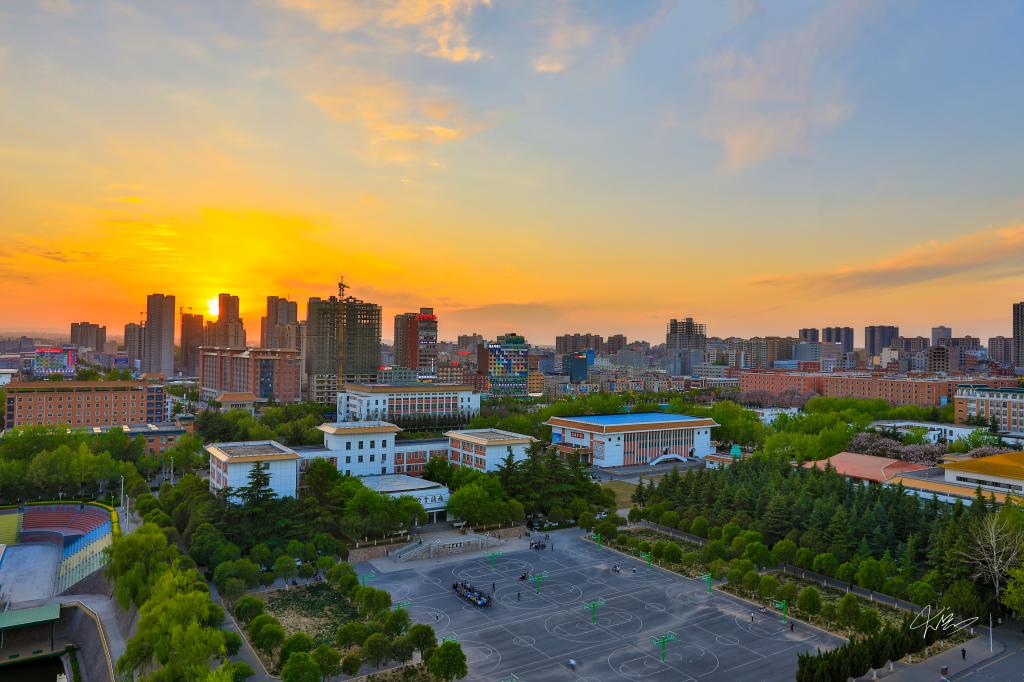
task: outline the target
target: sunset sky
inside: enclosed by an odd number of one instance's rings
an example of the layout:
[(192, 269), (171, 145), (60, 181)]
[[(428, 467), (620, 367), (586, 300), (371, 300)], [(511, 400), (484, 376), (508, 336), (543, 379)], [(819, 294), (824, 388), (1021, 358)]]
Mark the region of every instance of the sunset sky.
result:
[(298, 300), (332, 294), (342, 273), (355, 296), (384, 305), (384, 337), (391, 338), (391, 315), (429, 305), (439, 313), (441, 338), (517, 330), (539, 344), (574, 330), (662, 341), (667, 318), (691, 316), (707, 323), (710, 335), (794, 334), (802, 326), (897, 324), (910, 336), (947, 323), (958, 334), (1010, 334), (1010, 305), (1024, 294), (1024, 3), (956, 0), (716, 1), (291, 0), (136, 2), (108, 0), (0, 0), (0, 330), (66, 330), (73, 319), (104, 323), (112, 336), (140, 315), (148, 292), (168, 293), (200, 313), (218, 292), (237, 294), (253, 341), (268, 293)]

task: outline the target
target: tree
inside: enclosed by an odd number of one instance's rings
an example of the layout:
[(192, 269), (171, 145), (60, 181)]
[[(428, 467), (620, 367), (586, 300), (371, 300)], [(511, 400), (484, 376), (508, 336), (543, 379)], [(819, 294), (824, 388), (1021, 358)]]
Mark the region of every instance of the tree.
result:
[(761, 578), (756, 570), (750, 570), (743, 576), (743, 585), (746, 590), (751, 593), (755, 591), (760, 587)]
[(868, 558), (861, 561), (855, 573), (855, 580), (858, 585), (870, 590), (877, 591), (881, 589), (884, 583), (886, 577), (881, 565), (878, 561), (872, 558)]
[(292, 655), (299, 652), (308, 653), (313, 649), (314, 643), (310, 636), (302, 632), (297, 632), (286, 639), (281, 648), (280, 655), (280, 664), (284, 665)]
[(862, 634), (867, 635), (873, 634), (877, 631), (881, 624), (880, 619), (876, 610), (871, 608), (864, 608), (857, 618), (855, 625), (855, 629)]
[(237, 654), (242, 644), (242, 639), (240, 635), (233, 630), (226, 630), (224, 633), (225, 651), (231, 656)]
[(779, 586), (778, 580), (773, 576), (769, 575), (765, 575), (760, 578), (758, 589), (759, 596), (765, 599), (769, 599), (774, 598)]
[(849, 627), (854, 626), (860, 614), (860, 605), (856, 596), (852, 593), (847, 592), (840, 601), (838, 607), (837, 612), (840, 622)]
[(244, 581), (240, 578), (230, 578), (225, 583), (222, 594), (229, 603), (232, 603), (244, 594), (246, 586)]
[(274, 561), (273, 573), (276, 578), (284, 578), (287, 587), (287, 581), (296, 575), (297, 569), (295, 563), (295, 559), (287, 555), (281, 555)]
[(802, 612), (812, 616), (818, 614), (821, 609), (821, 600), (818, 590), (811, 586), (809, 586), (800, 591), (797, 601), (797, 608)]
[(789, 564), (792, 564), (797, 552), (797, 545), (793, 540), (787, 539), (782, 539), (775, 543), (772, 550), (772, 554), (777, 562)]
[(812, 566), (813, 571), (827, 575), (833, 575), (838, 565), (838, 561), (835, 555), (829, 552), (819, 554), (814, 558)]
[(753, 562), (756, 566), (763, 567), (767, 567), (772, 565), (774, 561), (774, 556), (767, 546), (761, 542), (752, 542), (748, 544), (744, 550), (744, 556)]
[(466, 657), (458, 643), (451, 641), (445, 641), (432, 652), (427, 662), (427, 668), (434, 676), (443, 682), (448, 682), (466, 677), (468, 673)]
[(243, 596), (235, 604), (233, 612), (236, 617), (246, 625), (254, 618), (264, 613), (264, 606), (262, 601), (256, 597), (252, 596)]
[(285, 639), (285, 632), (282, 626), (276, 620), (266, 624), (259, 628), (258, 632), (252, 636), (252, 644), (262, 651), (268, 654), (283, 643)]
[(436, 635), (434, 629), (430, 626), (426, 624), (415, 624), (410, 627), (407, 636), (413, 645), (415, 649), (419, 651), (424, 660), (428, 658), (430, 653), (436, 646)]
[(326, 644), (322, 644), (312, 651), (311, 655), (319, 668), (322, 679), (336, 675), (340, 672), (341, 666), (341, 656), (335, 649)]
[(388, 613), (384, 621), (384, 632), (389, 636), (393, 638), (403, 634), (411, 626), (411, 619), (408, 612), (403, 608), (396, 608)]
[(360, 655), (356, 652), (349, 652), (343, 659), (341, 665), (341, 670), (343, 674), (351, 676), (357, 674), (362, 664)]
[(931, 584), (922, 580), (918, 580), (910, 584), (907, 588), (907, 598), (914, 604), (918, 606), (935, 605), (937, 597), (937, 593)]
[(354, 645), (360, 644), (365, 640), (367, 635), (365, 624), (359, 621), (349, 621), (339, 627), (336, 636), (336, 642), (338, 646), (343, 648)]
[(963, 559), (975, 569), (971, 577), (993, 585), (997, 606), (1001, 600), (1001, 587), (1009, 570), (1019, 564), (1024, 540), (1024, 532), (1011, 529), (1006, 521), (993, 512), (986, 516), (972, 529), (969, 550), (960, 552)]
[(366, 660), (378, 668), (390, 658), (390, 642), (383, 633), (374, 633), (367, 637), (362, 646), (362, 653)]
[(281, 676), (282, 682), (321, 682), (321, 672), (317, 663), (309, 653), (305, 652), (297, 652), (289, 656), (288, 660), (282, 669)]

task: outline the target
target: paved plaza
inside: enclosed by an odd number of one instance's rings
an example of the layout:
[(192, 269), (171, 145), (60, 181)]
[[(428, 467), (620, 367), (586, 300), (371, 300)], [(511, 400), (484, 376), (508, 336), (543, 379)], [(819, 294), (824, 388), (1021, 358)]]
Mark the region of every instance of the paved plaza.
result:
[[(492, 563), (483, 552), (442, 562), (411, 562), (401, 570), (379, 574), (369, 584), (390, 591), (395, 601), (405, 602), (414, 621), (431, 624), (440, 636), (459, 640), (469, 661), (470, 680), (579, 681), (646, 680), (668, 682), (727, 680), (731, 682), (794, 679), (798, 652), (836, 646), (841, 640), (798, 622), (793, 633), (777, 613), (756, 614), (752, 624), (750, 604), (718, 592), (708, 593), (704, 583), (675, 575), (583, 540), (577, 529), (550, 534), (556, 549), (544, 551), (509, 548)], [(495, 593), (492, 608), (473, 607), (454, 594), (453, 582), (468, 581), (479, 591)], [(670, 634), (676, 638), (667, 642), (664, 662), (653, 640)], [(520, 581), (522, 573), (546, 574), (538, 592), (533, 581)], [(595, 622), (585, 604), (600, 601)], [(571, 657), (578, 663), (575, 673), (566, 665)], [(623, 568), (620, 575), (610, 570), (617, 562)], [(361, 564), (360, 572), (373, 570), (369, 564)]]
[(60, 561), (61, 550), (54, 545), (48, 543), (28, 544), (8, 546), (0, 570), (0, 591), (17, 603), (44, 599), (53, 596), (56, 572)]

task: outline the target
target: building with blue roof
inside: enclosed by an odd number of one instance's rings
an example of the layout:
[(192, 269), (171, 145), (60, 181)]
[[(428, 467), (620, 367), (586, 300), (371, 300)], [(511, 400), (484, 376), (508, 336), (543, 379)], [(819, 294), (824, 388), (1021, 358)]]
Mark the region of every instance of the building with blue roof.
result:
[(704, 457), (714, 451), (711, 442), (711, 430), (719, 425), (710, 418), (658, 412), (643, 413), (551, 417), (546, 424), (552, 428), (552, 442), (563, 455), (577, 455), (594, 466), (603, 467), (631, 466), (641, 464), (656, 464), (670, 460), (683, 461)]

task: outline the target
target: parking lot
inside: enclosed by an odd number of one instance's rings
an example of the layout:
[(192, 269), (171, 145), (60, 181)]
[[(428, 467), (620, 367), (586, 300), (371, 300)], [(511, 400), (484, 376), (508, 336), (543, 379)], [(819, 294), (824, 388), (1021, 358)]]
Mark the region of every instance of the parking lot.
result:
[[(413, 621), (431, 624), (440, 636), (459, 640), (469, 660), (470, 680), (654, 680), (668, 682), (691, 680), (793, 680), (799, 651), (836, 646), (841, 640), (799, 622), (792, 633), (777, 613), (756, 614), (751, 622), (751, 605), (719, 592), (708, 594), (704, 584), (647, 565), (584, 540), (576, 529), (551, 533), (554, 549), (508, 551), (491, 562), (484, 554), (443, 562), (412, 562), (407, 569), (379, 575), (371, 584), (390, 591), (395, 600), (407, 601)], [(453, 593), (453, 584), (459, 580), (471, 582), (477, 590), (493, 594), (492, 608), (474, 607)], [(539, 582), (519, 580), (523, 572), (545, 576)], [(658, 644), (652, 638), (666, 638), (664, 659)], [(566, 665), (571, 657), (578, 663), (575, 673)], [(612, 573), (613, 563), (622, 566), (621, 574)], [(584, 604), (598, 602), (593, 611)]]

